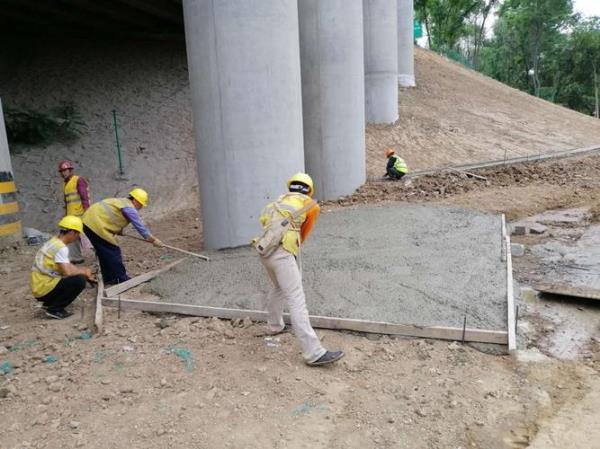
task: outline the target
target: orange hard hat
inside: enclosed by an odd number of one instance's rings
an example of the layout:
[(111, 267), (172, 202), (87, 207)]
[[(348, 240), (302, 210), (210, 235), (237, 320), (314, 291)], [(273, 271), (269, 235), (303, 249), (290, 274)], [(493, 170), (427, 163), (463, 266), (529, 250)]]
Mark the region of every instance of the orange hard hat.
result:
[(391, 148), (387, 148), (385, 151), (385, 155), (386, 157), (390, 157), (391, 155), (395, 153), (395, 150)]
[(74, 169), (74, 166), (72, 162), (68, 160), (63, 160), (59, 162), (58, 167), (58, 172), (69, 169)]

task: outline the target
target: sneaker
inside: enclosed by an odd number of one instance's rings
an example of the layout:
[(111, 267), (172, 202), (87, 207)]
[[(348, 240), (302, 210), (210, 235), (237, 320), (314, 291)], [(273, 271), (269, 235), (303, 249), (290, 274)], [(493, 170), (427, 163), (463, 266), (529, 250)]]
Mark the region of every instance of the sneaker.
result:
[(337, 361), (345, 355), (343, 351), (327, 351), (326, 353), (314, 362), (306, 362), (310, 366), (319, 366), (329, 364)]
[(63, 309), (64, 310), (52, 310), (54, 311), (47, 310), (46, 313), (47, 316), (54, 319), (59, 319), (59, 320), (67, 318), (73, 315), (72, 313), (67, 311)]

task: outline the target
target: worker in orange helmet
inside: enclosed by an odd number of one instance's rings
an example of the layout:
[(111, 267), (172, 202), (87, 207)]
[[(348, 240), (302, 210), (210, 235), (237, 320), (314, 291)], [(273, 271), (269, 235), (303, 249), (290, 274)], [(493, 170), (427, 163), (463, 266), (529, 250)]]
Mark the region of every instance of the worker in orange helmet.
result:
[(408, 167), (405, 161), (399, 156), (395, 154), (395, 150), (391, 148), (387, 148), (385, 151), (385, 157), (387, 158), (386, 173), (383, 177), (388, 176), (394, 180), (399, 180), (408, 173)]
[(260, 259), (273, 285), (269, 292), (267, 302), (268, 320), (268, 332), (272, 335), (283, 332), (285, 328), (283, 317), (284, 303), (287, 303), (291, 315), (292, 329), (301, 345), (304, 361), (311, 366), (327, 365), (341, 359), (345, 354), (341, 351), (329, 351), (324, 348), (310, 323), (300, 271), (297, 261), (301, 245), (307, 238), (314, 226), (320, 211), (319, 205), (312, 199), (314, 192), (314, 185), (310, 175), (298, 172), (287, 181), (288, 192), (266, 206), (260, 216), (260, 223), (266, 231), (271, 223), (280, 224), (282, 219), (287, 220), (291, 225), (280, 240), (278, 236), (273, 251), (267, 255), (261, 255)]
[[(61, 160), (58, 165), (58, 170), (64, 181), (63, 189), (65, 209), (65, 215), (82, 217), (85, 211), (89, 208), (90, 204), (89, 183), (85, 178), (74, 173), (74, 164), (69, 160)], [(71, 263), (76, 264), (83, 263), (82, 246), (81, 239), (86, 237), (81, 235), (68, 245)]]

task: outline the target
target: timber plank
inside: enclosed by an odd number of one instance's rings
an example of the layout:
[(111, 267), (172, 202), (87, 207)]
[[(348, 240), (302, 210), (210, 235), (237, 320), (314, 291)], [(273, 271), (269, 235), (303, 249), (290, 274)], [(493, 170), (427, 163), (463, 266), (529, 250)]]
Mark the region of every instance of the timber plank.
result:
[[(376, 333), (448, 340), (463, 340), (463, 328), (436, 326), (422, 326), (406, 324), (399, 324), (352, 319), (317, 316), (310, 316), (311, 323), (314, 327), (327, 329), (356, 331), (370, 333)], [(152, 301), (141, 301), (125, 299), (120, 299), (121, 308), (127, 310), (135, 310), (153, 312), (176, 313), (185, 315), (211, 317), (216, 317), (226, 319), (232, 319), (248, 317), (255, 321), (266, 321), (267, 313), (262, 311), (211, 307), (185, 304), (180, 304)], [(508, 340), (507, 332), (500, 331), (466, 328), (464, 332), (464, 341), (507, 345)], [(119, 300), (115, 298), (108, 298), (103, 298), (103, 305), (111, 307), (118, 307)], [(290, 320), (289, 314), (284, 314), (284, 319), (288, 324)]]
[(106, 289), (104, 292), (106, 297), (112, 297), (117, 295), (134, 287), (150, 280), (162, 273), (167, 271), (180, 263), (186, 259), (182, 258), (167, 265), (159, 269), (153, 270), (144, 274), (137, 276), (126, 281), (120, 284), (114, 285)]

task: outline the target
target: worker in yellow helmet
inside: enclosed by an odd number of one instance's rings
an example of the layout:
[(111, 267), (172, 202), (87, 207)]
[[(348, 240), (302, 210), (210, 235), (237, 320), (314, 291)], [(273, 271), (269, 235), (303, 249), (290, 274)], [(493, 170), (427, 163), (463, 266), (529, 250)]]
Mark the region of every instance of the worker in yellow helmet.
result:
[(158, 246), (162, 246), (162, 242), (157, 238), (153, 236), (143, 223), (137, 211), (148, 205), (148, 195), (146, 191), (140, 188), (135, 188), (129, 192), (128, 198), (108, 198), (93, 204), (83, 215), (84, 232), (94, 248), (99, 261), (104, 283), (109, 284), (117, 284), (129, 280), (122, 258), (122, 253), (115, 236), (121, 234), (124, 228), (131, 223), (140, 235), (146, 240)]
[(291, 316), (292, 328), (302, 348), (303, 358), (308, 365), (315, 366), (328, 364), (337, 361), (345, 355), (342, 351), (327, 351), (322, 345), (310, 323), (300, 271), (296, 259), (299, 254), (301, 244), (305, 241), (312, 230), (320, 213), (320, 206), (312, 199), (314, 192), (314, 185), (310, 175), (298, 172), (287, 181), (288, 192), (263, 208), (260, 218), (260, 223), (265, 230), (273, 223), (280, 223), (282, 219), (287, 219), (292, 224), (273, 252), (267, 256), (261, 256), (260, 260), (265, 268), (273, 285), (267, 297), (268, 332), (273, 335), (283, 332), (285, 327), (282, 315), (285, 303), (287, 303)]
[(390, 179), (399, 180), (408, 173), (408, 167), (405, 161), (399, 156), (395, 154), (395, 150), (391, 148), (387, 148), (385, 151), (385, 155), (387, 159), (386, 170), (386, 174), (383, 176), (389, 176)]
[(83, 231), (83, 225), (81, 219), (75, 216), (66, 216), (58, 222), (59, 234), (46, 242), (37, 252), (31, 271), (31, 289), (34, 297), (39, 301), (43, 302), (43, 306), (46, 310), (46, 315), (55, 319), (64, 319), (73, 314), (64, 309), (72, 303), (85, 287), (87, 280), (94, 282), (95, 280), (90, 269), (86, 267), (77, 267), (70, 262), (68, 245), (76, 240)]
[[(90, 203), (89, 184), (85, 178), (74, 173), (75, 168), (73, 163), (68, 160), (61, 160), (58, 165), (58, 170), (64, 181), (63, 189), (65, 208), (65, 214), (68, 215), (81, 217), (85, 211), (89, 208)], [(83, 263), (82, 247), (81, 242), (81, 236), (69, 245), (69, 254), (71, 263), (76, 264)]]

